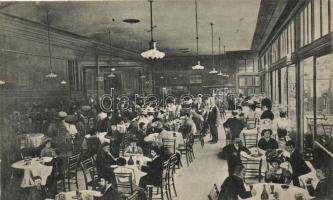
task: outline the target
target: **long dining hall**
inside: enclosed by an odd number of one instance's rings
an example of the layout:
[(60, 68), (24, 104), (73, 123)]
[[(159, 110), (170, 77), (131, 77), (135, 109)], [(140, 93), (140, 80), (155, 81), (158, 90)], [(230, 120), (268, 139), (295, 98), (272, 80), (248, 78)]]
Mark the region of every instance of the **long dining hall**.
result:
[(141, 0), (67, 1), (0, 1), (0, 142), (1, 200), (200, 200), (333, 200), (333, 67), (332, 0)]

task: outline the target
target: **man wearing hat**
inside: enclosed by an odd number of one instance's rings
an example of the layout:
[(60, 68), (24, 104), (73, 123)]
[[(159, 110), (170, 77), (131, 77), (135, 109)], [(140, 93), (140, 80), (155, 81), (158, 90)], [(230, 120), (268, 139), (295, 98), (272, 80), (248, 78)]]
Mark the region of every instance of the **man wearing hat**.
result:
[(143, 154), (143, 151), (141, 147), (137, 146), (137, 141), (138, 141), (136, 137), (132, 137), (131, 140), (130, 144), (129, 146), (125, 148), (124, 152), (124, 156), (128, 157), (129, 156), (137, 154)]
[(262, 138), (259, 140), (258, 145), (259, 148), (265, 150), (265, 151), (269, 149), (278, 149), (278, 143), (275, 139), (271, 137), (272, 133), (272, 130), (270, 129), (265, 129), (263, 130), (262, 130), (261, 134)]

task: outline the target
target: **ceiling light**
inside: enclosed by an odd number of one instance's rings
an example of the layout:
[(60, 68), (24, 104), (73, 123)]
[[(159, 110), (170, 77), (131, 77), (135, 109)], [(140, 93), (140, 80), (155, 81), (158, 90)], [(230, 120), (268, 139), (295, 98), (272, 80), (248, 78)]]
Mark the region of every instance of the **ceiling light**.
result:
[(164, 79), (164, 76), (160, 76), (160, 79)]
[(223, 76), (223, 74), (220, 70), (219, 73), (216, 75), (220, 76)]
[(68, 83), (64, 80), (63, 80), (59, 83), (63, 85), (67, 84)]
[(57, 78), (55, 77), (59, 76), (51, 71), (49, 74), (45, 75), (46, 78)]
[(135, 23), (139, 23), (141, 21), (138, 19), (124, 19), (123, 22), (133, 24)]
[(2, 85), (6, 84), (6, 82), (2, 80), (0, 80), (0, 85)]
[(152, 14), (153, 8), (152, 6), (153, 0), (148, 0), (148, 1), (150, 4), (150, 32), (151, 36), (150, 45), (150, 50), (146, 51), (142, 53), (141, 54), (142, 57), (148, 59), (160, 59), (165, 57), (165, 53), (157, 50), (156, 43), (153, 39), (153, 29), (157, 27), (153, 25), (153, 12)]
[(204, 68), (205, 67), (201, 65), (199, 59), (199, 43), (198, 28), (198, 11), (197, 0), (195, 0), (195, 14), (196, 30), (196, 45), (197, 49), (196, 51), (197, 65), (193, 66), (192, 67), (193, 70), (203, 70)]
[(214, 69), (209, 72), (211, 74), (215, 74), (219, 72), (213, 67), (213, 68)]
[(53, 73), (52, 66), (52, 60), (51, 47), (50, 32), (49, 14), (49, 10), (47, 9), (46, 17), (47, 19), (46, 18), (47, 24), (48, 43), (49, 53), (49, 61), (50, 73), (45, 76), (47, 78), (56, 78), (57, 76), (57, 74)]
[(142, 53), (141, 52), (141, 56), (147, 59), (160, 59), (165, 57), (165, 53), (163, 52), (159, 52), (161, 51), (157, 50), (156, 46), (156, 42), (153, 42), (153, 49), (151, 49)]
[(106, 77), (113, 78), (117, 76), (113, 73), (111, 73)]
[(197, 65), (193, 66), (192, 67), (193, 70), (203, 70), (204, 68), (205, 67), (201, 65), (199, 60), (197, 63)]

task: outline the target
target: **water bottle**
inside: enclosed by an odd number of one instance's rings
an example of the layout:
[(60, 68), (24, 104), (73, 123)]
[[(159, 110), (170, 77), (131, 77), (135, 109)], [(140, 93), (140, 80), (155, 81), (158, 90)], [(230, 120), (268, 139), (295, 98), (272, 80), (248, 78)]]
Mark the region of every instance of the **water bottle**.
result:
[(264, 183), (263, 188), (263, 190), (261, 194), (261, 200), (269, 200), (269, 197), (266, 189), (266, 185)]

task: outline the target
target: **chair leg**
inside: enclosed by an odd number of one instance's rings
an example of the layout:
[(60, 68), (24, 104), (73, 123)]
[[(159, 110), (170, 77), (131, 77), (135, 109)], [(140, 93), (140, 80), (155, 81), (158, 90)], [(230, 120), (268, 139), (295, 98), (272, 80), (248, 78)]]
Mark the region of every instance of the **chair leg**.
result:
[(195, 158), (194, 152), (192, 147), (191, 149), (191, 153), (193, 157), (194, 160)]
[(174, 191), (176, 198), (177, 196), (177, 194), (175, 184), (173, 176), (172, 178), (172, 184)]
[(68, 176), (67, 180), (68, 186), (68, 190), (71, 191), (70, 182), (70, 177)]

